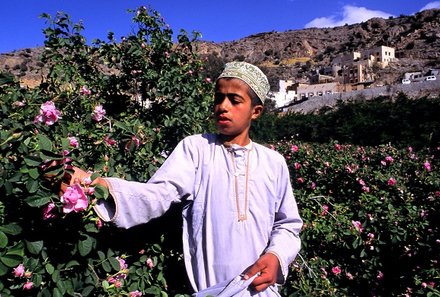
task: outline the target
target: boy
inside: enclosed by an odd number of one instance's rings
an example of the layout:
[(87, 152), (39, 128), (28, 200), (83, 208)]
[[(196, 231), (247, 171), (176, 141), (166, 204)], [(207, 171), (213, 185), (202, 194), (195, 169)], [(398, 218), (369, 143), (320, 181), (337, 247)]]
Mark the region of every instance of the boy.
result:
[[(206, 134), (189, 136), (180, 142), (161, 167), (147, 183), (132, 182), (114, 178), (100, 178), (94, 181), (108, 187), (115, 204), (104, 202), (94, 207), (97, 213), (104, 221), (111, 221), (120, 227), (127, 228), (144, 223), (165, 213), (173, 202), (186, 202), (183, 212), (183, 238), (185, 264), (190, 282), (198, 296), (214, 295), (225, 296), (279, 296), (275, 283), (283, 283), (288, 271), (288, 266), (294, 259), (300, 248), (299, 232), (302, 225), (290, 183), (289, 172), (284, 158), (277, 152), (251, 141), (249, 137), (250, 123), (261, 115), (264, 101), (269, 90), (268, 80), (258, 67), (244, 62), (232, 62), (227, 64), (223, 72), (216, 81), (213, 112), (219, 134)], [(221, 293), (227, 285), (228, 289), (237, 284), (239, 292)], [(72, 179), (86, 175), (83, 171), (76, 169)]]

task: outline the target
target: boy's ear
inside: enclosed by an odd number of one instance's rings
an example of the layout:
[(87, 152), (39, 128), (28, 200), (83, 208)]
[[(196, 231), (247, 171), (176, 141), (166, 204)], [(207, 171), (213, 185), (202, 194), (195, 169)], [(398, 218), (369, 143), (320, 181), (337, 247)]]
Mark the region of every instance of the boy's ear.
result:
[(257, 119), (262, 113), (263, 111), (263, 106), (261, 105), (257, 105), (253, 107), (253, 111), (252, 118), (253, 120)]

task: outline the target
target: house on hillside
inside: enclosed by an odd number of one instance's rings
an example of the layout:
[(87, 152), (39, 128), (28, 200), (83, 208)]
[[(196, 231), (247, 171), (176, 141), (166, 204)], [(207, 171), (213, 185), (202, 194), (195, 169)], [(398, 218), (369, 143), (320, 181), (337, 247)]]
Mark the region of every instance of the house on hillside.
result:
[(354, 52), (336, 57), (332, 62), (333, 67), (339, 67), (340, 69), (338, 73), (339, 82), (343, 84), (349, 84), (358, 85), (362, 87), (366, 84), (374, 82), (375, 76), (372, 66), (376, 65), (382, 68), (388, 67), (389, 62), (396, 61), (395, 53), (395, 49), (387, 46), (379, 46), (379, 47), (368, 49), (358, 52)]

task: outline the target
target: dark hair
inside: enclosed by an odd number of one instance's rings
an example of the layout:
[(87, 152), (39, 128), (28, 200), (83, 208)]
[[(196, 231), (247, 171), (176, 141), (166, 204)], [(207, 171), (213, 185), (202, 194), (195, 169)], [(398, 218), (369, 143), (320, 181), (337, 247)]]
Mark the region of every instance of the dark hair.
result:
[[(247, 84), (245, 83), (247, 87), (248, 91), (248, 94), (251, 99), (251, 106), (253, 107), (259, 105), (263, 105), (263, 101), (259, 98), (252, 88)], [(221, 79), (229, 80), (234, 79), (234, 77), (222, 77)], [(215, 90), (217, 90), (218, 81), (217, 79), (215, 86)]]

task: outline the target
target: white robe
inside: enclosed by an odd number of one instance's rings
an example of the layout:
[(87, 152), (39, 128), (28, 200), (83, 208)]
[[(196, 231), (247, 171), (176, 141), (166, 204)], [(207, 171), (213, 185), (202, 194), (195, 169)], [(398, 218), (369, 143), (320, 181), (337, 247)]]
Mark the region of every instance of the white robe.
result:
[[(111, 209), (103, 203), (95, 208), (99, 216), (105, 220), (111, 220), (119, 227), (127, 228), (144, 223), (165, 213), (173, 202), (186, 202), (183, 212), (183, 242), (185, 263), (189, 279), (196, 292), (233, 278), (243, 272), (250, 266), (264, 253), (270, 252), (276, 255), (280, 263), (280, 272), (278, 282), (282, 283), (287, 275), (289, 264), (293, 261), (300, 249), (299, 231), (302, 225), (291, 186), (288, 168), (283, 157), (275, 151), (253, 142), (245, 147), (234, 146), (227, 148), (221, 144), (215, 134), (192, 135), (181, 141), (164, 163), (147, 183), (131, 182), (115, 178), (106, 178), (110, 188), (110, 192), (115, 201), (116, 209)], [(276, 285), (271, 287), (256, 296), (278, 296)]]

